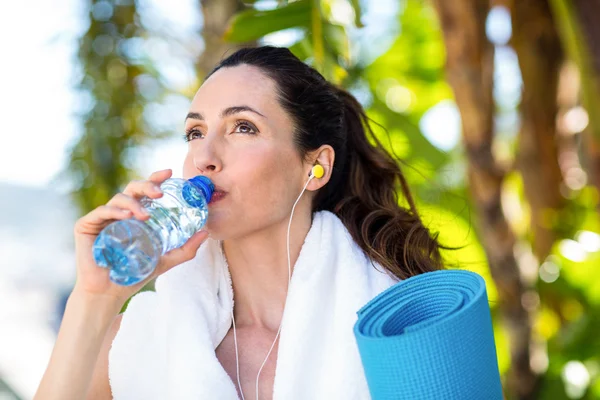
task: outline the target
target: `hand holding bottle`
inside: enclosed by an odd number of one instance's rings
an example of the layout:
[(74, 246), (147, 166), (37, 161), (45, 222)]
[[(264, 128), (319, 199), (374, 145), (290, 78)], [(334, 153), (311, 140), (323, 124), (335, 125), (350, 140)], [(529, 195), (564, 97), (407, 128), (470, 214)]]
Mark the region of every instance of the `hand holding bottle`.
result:
[(76, 253), (77, 277), (74, 291), (80, 291), (88, 295), (101, 296), (124, 304), (127, 299), (138, 291), (149, 280), (194, 257), (200, 245), (205, 241), (208, 235), (205, 231), (196, 232), (183, 246), (173, 249), (160, 257), (157, 268), (148, 278), (132, 286), (120, 286), (109, 280), (109, 269), (99, 268), (94, 260), (92, 248), (99, 233), (112, 222), (133, 218), (142, 221), (147, 221), (150, 217), (140, 202), (142, 198), (158, 199), (163, 196), (160, 186), (164, 181), (171, 177), (171, 170), (162, 170), (152, 174), (148, 181), (133, 181), (129, 183), (123, 192), (116, 195), (106, 204), (95, 209), (77, 221), (74, 229)]

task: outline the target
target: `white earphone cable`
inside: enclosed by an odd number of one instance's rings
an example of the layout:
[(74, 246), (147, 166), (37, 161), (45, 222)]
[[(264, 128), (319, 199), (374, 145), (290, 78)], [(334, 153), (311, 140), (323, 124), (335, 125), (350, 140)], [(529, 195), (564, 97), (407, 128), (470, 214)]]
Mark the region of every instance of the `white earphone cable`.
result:
[(239, 390), (240, 388), (240, 393), (242, 397), (242, 400), (245, 400), (241, 388), (240, 378), (238, 356), (238, 350), (237, 341), (236, 328), (234, 316), (233, 312), (233, 308), (231, 313), (233, 322), (234, 338), (234, 342), (236, 358), (236, 374)]
[[(291, 280), (291, 268), (290, 245), (290, 234), (291, 224), (295, 208), (310, 182), (314, 177), (312, 170), (309, 177), (300, 194), (293, 205), (288, 225), (287, 234), (287, 242), (286, 240), (287, 248), (288, 274), (288, 292)], [(232, 315), (234, 335), (234, 342), (236, 358), (236, 368), (238, 387), (243, 400), (245, 400), (242, 390), (240, 381), (239, 364), (236, 328), (233, 310), (232, 311)], [(256, 395), (255, 400), (259, 399), (258, 393), (259, 383), (259, 378), (263, 368), (267, 361), (272, 351), (281, 331), (282, 323), (281, 321), (278, 331), (269, 351), (259, 370), (256, 380)]]

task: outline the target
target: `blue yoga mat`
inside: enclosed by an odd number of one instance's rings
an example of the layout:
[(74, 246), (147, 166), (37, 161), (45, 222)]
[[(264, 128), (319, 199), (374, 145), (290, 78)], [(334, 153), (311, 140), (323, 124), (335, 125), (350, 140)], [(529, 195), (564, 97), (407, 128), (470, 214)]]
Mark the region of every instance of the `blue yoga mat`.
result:
[(372, 399), (377, 400), (397, 399), (424, 400), (499, 400), (503, 398), (490, 313), (484, 279), (474, 272), (459, 270), (441, 270), (418, 275), (400, 282), (378, 295), (358, 311), (358, 320), (353, 327)]

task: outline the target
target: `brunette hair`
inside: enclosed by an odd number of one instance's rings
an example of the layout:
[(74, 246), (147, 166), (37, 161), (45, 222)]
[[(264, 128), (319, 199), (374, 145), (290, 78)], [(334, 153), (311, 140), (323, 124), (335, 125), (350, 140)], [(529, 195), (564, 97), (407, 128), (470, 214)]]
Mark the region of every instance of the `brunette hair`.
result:
[[(314, 196), (313, 211), (327, 210), (336, 214), (347, 228), (353, 238), (369, 258), (377, 262), (397, 278), (404, 279), (418, 274), (444, 268), (436, 233), (432, 236), (421, 220), (405, 178), (398, 163), (385, 149), (374, 133), (363, 108), (352, 94), (329, 83), (320, 73), (297, 58), (286, 48), (264, 46), (253, 48), (242, 48), (224, 59), (206, 78), (221, 69), (245, 64), (256, 67), (276, 83), (280, 103), (291, 117), (295, 127), (295, 143), (301, 156), (306, 159), (308, 153), (325, 144), (331, 145), (335, 152), (335, 162), (330, 181)], [(406, 207), (400, 205), (399, 193), (403, 196)]]

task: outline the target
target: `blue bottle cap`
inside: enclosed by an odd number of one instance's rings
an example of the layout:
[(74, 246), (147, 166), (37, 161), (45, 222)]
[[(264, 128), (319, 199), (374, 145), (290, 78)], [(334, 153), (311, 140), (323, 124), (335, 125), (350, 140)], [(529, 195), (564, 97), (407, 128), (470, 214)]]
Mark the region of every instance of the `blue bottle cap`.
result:
[(202, 192), (205, 198), (207, 203), (209, 203), (212, 197), (212, 195), (215, 189), (214, 184), (210, 180), (210, 179), (204, 176), (199, 175), (188, 180), (191, 183), (198, 189)]

